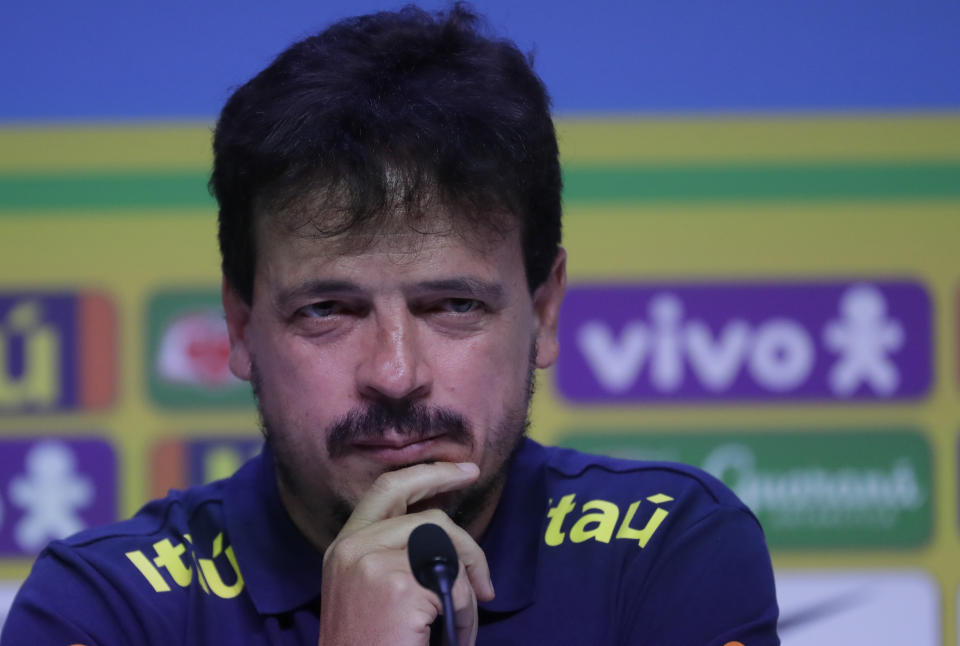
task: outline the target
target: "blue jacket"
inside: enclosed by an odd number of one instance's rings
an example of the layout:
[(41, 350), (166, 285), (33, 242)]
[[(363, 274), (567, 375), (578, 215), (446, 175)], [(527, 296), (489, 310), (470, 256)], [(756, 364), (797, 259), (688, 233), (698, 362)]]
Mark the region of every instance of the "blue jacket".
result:
[[(481, 544), (488, 558), (497, 597), (481, 605), (478, 644), (725, 646), (772, 646), (780, 643), (776, 635), (777, 609), (771, 565), (760, 526), (749, 510), (721, 483), (695, 468), (675, 464), (626, 461), (541, 446), (527, 439), (513, 465), (500, 502)], [(207, 644), (254, 645), (317, 644), (322, 555), (295, 528), (279, 500), (270, 451), (266, 449), (229, 479), (171, 494), (147, 505), (129, 520), (51, 543), (38, 559), (9, 613), (0, 645), (158, 646)]]

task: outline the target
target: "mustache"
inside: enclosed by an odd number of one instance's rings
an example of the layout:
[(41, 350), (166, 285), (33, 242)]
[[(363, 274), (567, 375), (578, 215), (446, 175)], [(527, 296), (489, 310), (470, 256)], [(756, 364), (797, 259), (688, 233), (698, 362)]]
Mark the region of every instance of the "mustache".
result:
[(444, 434), (449, 441), (465, 444), (473, 444), (473, 435), (468, 423), (463, 416), (452, 410), (408, 402), (390, 405), (375, 401), (363, 408), (354, 409), (343, 416), (332, 425), (327, 435), (327, 450), (331, 458), (341, 457), (350, 451), (351, 444), (360, 441), (375, 440), (383, 436), (390, 428), (414, 441)]

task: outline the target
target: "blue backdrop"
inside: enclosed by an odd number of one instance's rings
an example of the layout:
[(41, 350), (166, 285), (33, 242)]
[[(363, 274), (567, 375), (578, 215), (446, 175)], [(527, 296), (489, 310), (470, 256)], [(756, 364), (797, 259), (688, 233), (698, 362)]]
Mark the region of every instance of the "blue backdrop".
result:
[[(537, 66), (552, 92), (558, 113), (608, 112), (875, 110), (954, 109), (960, 107), (960, 4), (954, 0), (713, 0), (558, 2), (554, 0), (479, 0), (474, 6), (489, 17), (492, 28), (536, 52)], [(265, 2), (258, 0), (145, 3), (115, 0), (90, 3), (55, 0), (9, 0), (0, 17), (0, 121), (197, 118), (212, 120), (233, 86), (243, 82), (292, 41), (340, 17), (382, 8), (396, 8), (400, 3), (348, 0)], [(434, 9), (448, 3), (430, 1), (423, 4)]]

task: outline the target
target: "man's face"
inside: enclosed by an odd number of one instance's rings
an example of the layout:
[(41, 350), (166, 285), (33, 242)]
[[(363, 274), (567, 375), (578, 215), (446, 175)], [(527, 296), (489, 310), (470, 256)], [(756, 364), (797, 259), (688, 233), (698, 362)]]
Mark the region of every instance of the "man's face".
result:
[(503, 467), (525, 428), (533, 367), (548, 367), (556, 358), (556, 321), (565, 281), (562, 251), (547, 281), (532, 296), (527, 288), (518, 231), (500, 237), (404, 232), (378, 235), (370, 244), (348, 244), (354, 240), (306, 237), (272, 225), (269, 217), (262, 217), (257, 231), (258, 255), (252, 307), (245, 305), (227, 285), (223, 296), (231, 337), (231, 368), (238, 377), (253, 381), (265, 427), (277, 458), (280, 489), (295, 518), (311, 524), (311, 534), (332, 538), (349, 511), (381, 473), (424, 461), (476, 462), (481, 472), (473, 491), (436, 501), (455, 513), (464, 498), (483, 507), (485, 490), (496, 494)]

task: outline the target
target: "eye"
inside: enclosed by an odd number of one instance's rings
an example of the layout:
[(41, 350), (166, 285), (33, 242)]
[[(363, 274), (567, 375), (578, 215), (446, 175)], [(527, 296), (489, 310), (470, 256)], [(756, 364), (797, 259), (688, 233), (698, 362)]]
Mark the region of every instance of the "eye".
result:
[(313, 318), (325, 318), (336, 314), (342, 311), (341, 305), (335, 301), (320, 301), (322, 302), (313, 303), (299, 309), (297, 313), (302, 316)]
[(465, 298), (450, 298), (441, 302), (440, 307), (441, 310), (457, 314), (467, 314), (479, 310), (482, 304), (477, 300)]

